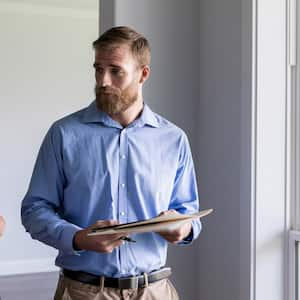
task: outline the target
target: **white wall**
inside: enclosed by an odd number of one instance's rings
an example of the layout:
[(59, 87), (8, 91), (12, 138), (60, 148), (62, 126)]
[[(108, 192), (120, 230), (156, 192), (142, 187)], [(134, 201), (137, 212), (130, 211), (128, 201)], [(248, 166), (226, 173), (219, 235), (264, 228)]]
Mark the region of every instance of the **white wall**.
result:
[(93, 90), (94, 82), (92, 65), (93, 59), (92, 41), (98, 37), (98, 4), (94, 1), (41, 1), (36, 0), (18, 1), (6, 1), (0, 0), (0, 34), (1, 38), (0, 75), (0, 100), (1, 104), (0, 117), (0, 135), (1, 145), (0, 149), (1, 165), (0, 171), (1, 193), (1, 203), (0, 214), (5, 216), (7, 223), (6, 233), (0, 241), (0, 275), (32, 272), (47, 271), (53, 269), (53, 259), (56, 253), (53, 249), (31, 239), (22, 226), (20, 219), (20, 207), (21, 201), (27, 189), (36, 156), (43, 137), (52, 122), (62, 116), (86, 105), (93, 100)]

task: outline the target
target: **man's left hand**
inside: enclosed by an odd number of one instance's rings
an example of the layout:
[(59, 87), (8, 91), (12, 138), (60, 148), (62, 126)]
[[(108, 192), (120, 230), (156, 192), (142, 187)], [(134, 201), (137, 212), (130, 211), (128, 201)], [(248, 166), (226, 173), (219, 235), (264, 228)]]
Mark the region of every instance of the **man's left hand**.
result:
[[(179, 227), (175, 229), (171, 230), (162, 231), (156, 232), (158, 233), (165, 239), (169, 242), (174, 244), (180, 241), (181, 241), (189, 235), (191, 231), (192, 227), (191, 222), (186, 222), (188, 223), (185, 223)], [(172, 209), (171, 210), (165, 211), (160, 214), (160, 216), (163, 215), (179, 214), (176, 210)]]

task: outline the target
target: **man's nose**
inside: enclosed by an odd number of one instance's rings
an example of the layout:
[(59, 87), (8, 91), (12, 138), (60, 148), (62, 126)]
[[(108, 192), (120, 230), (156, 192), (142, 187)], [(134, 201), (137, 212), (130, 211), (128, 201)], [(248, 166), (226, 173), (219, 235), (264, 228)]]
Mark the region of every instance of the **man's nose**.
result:
[(100, 79), (99, 82), (100, 80), (99, 84), (103, 87), (107, 86), (111, 86), (112, 83), (111, 78), (109, 72), (103, 72), (99, 79)]

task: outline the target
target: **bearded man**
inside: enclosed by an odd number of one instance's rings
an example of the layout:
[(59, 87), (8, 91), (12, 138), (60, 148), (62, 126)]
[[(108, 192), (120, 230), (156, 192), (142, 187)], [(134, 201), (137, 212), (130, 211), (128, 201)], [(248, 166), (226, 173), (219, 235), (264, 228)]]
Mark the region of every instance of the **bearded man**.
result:
[(178, 299), (178, 294), (169, 279), (170, 269), (165, 267), (168, 242), (181, 245), (191, 243), (199, 234), (201, 227), (200, 220), (191, 221), (169, 231), (132, 234), (131, 239), (121, 234), (87, 236), (96, 227), (102, 227), (152, 218), (160, 214), (184, 214), (198, 212), (198, 196), (193, 162), (188, 141), (184, 132), (176, 126), (151, 110), (144, 101), (142, 91), (143, 85), (150, 75), (150, 47), (146, 38), (131, 28), (123, 26), (109, 29), (94, 42), (95, 56), (94, 66), (96, 83), (95, 90), (96, 99), (87, 107), (55, 122), (48, 131), (39, 152), (28, 191), (22, 202), (22, 220), (23, 224), (32, 237), (58, 249), (59, 253), (56, 259), (56, 265), (62, 268), (55, 296), (55, 300), (68, 299), (166, 299)]

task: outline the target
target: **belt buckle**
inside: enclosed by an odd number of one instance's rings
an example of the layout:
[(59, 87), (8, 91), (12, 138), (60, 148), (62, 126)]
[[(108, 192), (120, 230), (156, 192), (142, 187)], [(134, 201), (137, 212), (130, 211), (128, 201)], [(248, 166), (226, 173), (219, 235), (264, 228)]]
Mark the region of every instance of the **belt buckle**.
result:
[(118, 282), (119, 288), (120, 289), (138, 289), (138, 277), (128, 277), (126, 278), (119, 278)]

